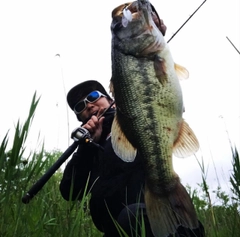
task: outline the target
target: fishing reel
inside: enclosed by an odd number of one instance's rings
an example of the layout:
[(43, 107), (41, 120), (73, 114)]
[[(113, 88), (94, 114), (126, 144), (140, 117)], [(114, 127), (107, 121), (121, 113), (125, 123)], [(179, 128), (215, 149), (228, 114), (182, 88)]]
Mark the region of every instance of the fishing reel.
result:
[(91, 139), (91, 138), (90, 134), (88, 130), (82, 127), (77, 127), (79, 128), (74, 129), (71, 135), (71, 138), (75, 141), (81, 143), (85, 142), (86, 143), (90, 141)]
[(78, 144), (82, 144), (87, 143), (91, 144), (100, 149), (103, 151), (104, 151), (104, 148), (100, 145), (94, 142), (88, 130), (82, 127), (77, 127), (79, 128), (74, 129), (71, 135), (71, 138), (76, 142), (78, 142)]

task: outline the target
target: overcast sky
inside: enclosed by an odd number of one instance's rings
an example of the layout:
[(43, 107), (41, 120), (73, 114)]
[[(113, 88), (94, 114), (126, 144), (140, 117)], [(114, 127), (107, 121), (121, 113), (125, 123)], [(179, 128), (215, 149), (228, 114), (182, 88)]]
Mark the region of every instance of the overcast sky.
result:
[[(26, 144), (29, 149), (35, 149), (44, 139), (46, 150), (58, 149), (65, 151), (72, 142), (70, 135), (71, 131), (79, 125), (74, 114), (67, 108), (65, 96), (68, 91), (77, 84), (85, 80), (94, 79), (98, 80), (108, 89), (109, 80), (111, 76), (111, 10), (124, 2), (120, 0), (102, 1), (53, 1), (49, 0), (33, 1), (12, 1), (0, 1), (0, 76), (1, 80), (0, 95), (1, 120), (0, 127), (0, 136), (1, 140), (9, 129), (10, 142), (14, 131), (14, 126), (19, 118), (23, 121), (27, 116), (31, 100), (35, 90), (41, 98), (32, 126), (29, 139)], [(201, 8), (171, 41), (169, 45), (175, 62), (182, 65), (188, 69), (190, 76), (188, 80), (181, 82), (184, 95), (184, 101), (186, 109), (184, 116), (199, 138), (201, 149), (196, 155), (199, 160), (203, 157), (205, 166), (208, 170), (208, 180), (215, 189), (218, 181), (215, 174), (215, 168), (223, 184), (227, 186), (231, 167), (231, 156), (229, 140), (239, 148), (240, 92), (240, 56), (227, 39), (227, 36), (238, 49), (240, 49), (240, 5), (239, 0), (208, 0)], [(174, 33), (197, 8), (204, 1), (180, 0), (151, 0), (167, 27), (166, 41), (170, 38)], [(176, 170), (185, 183), (195, 184), (201, 181), (201, 173), (197, 162), (194, 157), (183, 159), (173, 159)], [(40, 141), (36, 140), (40, 132)]]

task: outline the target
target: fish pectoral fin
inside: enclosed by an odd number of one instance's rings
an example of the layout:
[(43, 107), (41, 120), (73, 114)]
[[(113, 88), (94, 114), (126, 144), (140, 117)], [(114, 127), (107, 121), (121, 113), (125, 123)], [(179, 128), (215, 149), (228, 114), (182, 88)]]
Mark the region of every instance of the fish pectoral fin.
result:
[(174, 63), (174, 65), (175, 71), (179, 79), (180, 80), (184, 80), (189, 78), (189, 74), (188, 70), (184, 67), (178, 64)]
[(132, 146), (132, 145), (128, 140), (122, 131), (119, 124), (117, 120), (117, 119), (116, 115), (115, 117), (112, 124), (111, 139), (113, 149), (116, 155), (124, 161), (127, 162), (133, 162), (136, 156), (137, 150), (137, 149)]
[(185, 121), (183, 120), (179, 134), (179, 136), (177, 139), (174, 144), (173, 151), (174, 155), (177, 157), (182, 158), (190, 156), (197, 152), (199, 148), (199, 143), (197, 138), (193, 131)]

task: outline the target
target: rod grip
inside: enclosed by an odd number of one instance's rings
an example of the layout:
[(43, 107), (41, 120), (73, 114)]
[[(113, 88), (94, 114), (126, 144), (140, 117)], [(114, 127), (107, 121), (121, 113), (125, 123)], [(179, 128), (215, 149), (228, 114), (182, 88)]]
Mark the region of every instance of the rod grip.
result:
[(79, 143), (76, 140), (61, 156), (49, 169), (31, 188), (22, 198), (22, 202), (25, 204), (28, 204), (33, 197), (39, 192), (46, 183), (56, 171), (66, 160), (74, 151), (77, 147)]

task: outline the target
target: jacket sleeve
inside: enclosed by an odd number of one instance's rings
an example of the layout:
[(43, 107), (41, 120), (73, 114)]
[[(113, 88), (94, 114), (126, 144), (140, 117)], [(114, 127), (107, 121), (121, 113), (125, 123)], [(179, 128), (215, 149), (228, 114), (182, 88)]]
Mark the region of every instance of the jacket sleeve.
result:
[[(85, 188), (90, 187), (91, 184), (87, 184), (93, 167), (94, 158), (96, 153), (95, 148), (88, 144), (84, 144), (79, 146), (77, 152), (74, 153), (71, 159), (68, 163), (64, 171), (62, 179), (60, 183), (60, 190), (62, 197), (66, 200), (75, 200), (76, 198), (81, 199), (83, 195)], [(86, 189), (87, 192), (89, 190), (87, 189)]]

